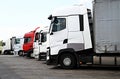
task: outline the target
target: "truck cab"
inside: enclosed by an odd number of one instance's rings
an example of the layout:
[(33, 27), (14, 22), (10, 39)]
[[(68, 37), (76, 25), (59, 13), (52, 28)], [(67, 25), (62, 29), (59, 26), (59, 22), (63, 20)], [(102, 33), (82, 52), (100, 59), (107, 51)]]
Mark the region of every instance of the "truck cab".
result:
[(86, 8), (82, 5), (79, 6), (75, 6), (69, 7), (54, 11), (54, 13), (48, 17), (49, 21), (50, 19), (51, 21), (49, 32), (49, 37), (48, 35), (49, 40), (49, 44), (47, 48), (48, 49), (47, 56), (47, 62), (48, 64), (55, 63), (60, 64), (63, 68), (67, 67), (67, 68), (75, 66), (77, 63), (76, 61), (78, 57), (75, 57), (79, 55), (75, 54), (79, 51), (87, 50), (91, 50), (92, 48), (92, 41), (90, 31), (88, 16), (88, 13), (87, 8)]
[(22, 37), (16, 37), (14, 47), (14, 54), (17, 55), (22, 56), (23, 52), (23, 48), (22, 47), (24, 42), (24, 38)]
[(33, 57), (37, 59), (37, 60), (46, 59), (47, 46), (46, 48), (47, 44), (47, 39), (48, 27), (46, 26), (42, 28), (40, 28), (40, 29), (36, 31), (36, 33), (34, 41), (34, 46)]
[(41, 36), (40, 41), (42, 43), (39, 43), (40, 47), (39, 60), (46, 60), (47, 50), (47, 46), (48, 42), (47, 37), (48, 31), (46, 29), (41, 32)]
[(38, 58), (38, 54), (40, 49), (39, 48), (39, 42), (38, 42), (40, 37), (39, 33), (39, 29), (38, 29), (35, 34), (33, 46), (33, 52), (32, 57), (37, 58)]
[(17, 37), (12, 37), (10, 38), (5, 41), (3, 41), (4, 43), (2, 51), (2, 54), (8, 55), (8, 54), (12, 55), (11, 54), (13, 55), (14, 48), (15, 42), (15, 38)]
[(28, 56), (26, 57), (31, 57), (31, 55), (33, 52), (33, 45), (35, 33), (36, 31), (39, 27), (38, 27), (34, 30), (29, 32), (24, 35), (24, 42), (23, 47), (24, 55)]

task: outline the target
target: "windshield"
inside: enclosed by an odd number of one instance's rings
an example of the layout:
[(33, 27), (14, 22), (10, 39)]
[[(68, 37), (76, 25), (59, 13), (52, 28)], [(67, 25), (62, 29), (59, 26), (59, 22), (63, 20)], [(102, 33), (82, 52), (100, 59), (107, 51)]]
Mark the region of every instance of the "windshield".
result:
[(55, 32), (63, 30), (66, 28), (66, 18), (56, 18), (55, 16), (54, 20), (51, 21), (50, 30), (49, 29), (49, 33), (51, 29), (52, 32)]
[(31, 41), (31, 38), (29, 37), (24, 37), (24, 43), (27, 43)]
[(18, 38), (19, 39), (15, 39), (15, 44), (20, 44), (20, 39)]
[(41, 40), (42, 42), (46, 42), (47, 40), (47, 33), (41, 33)]

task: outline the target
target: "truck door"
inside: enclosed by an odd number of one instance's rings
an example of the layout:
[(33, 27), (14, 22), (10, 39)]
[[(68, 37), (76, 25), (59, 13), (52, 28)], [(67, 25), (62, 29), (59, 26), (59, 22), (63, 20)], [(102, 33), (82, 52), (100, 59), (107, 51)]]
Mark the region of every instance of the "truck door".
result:
[(66, 20), (68, 18), (62, 17), (58, 18), (56, 18), (54, 22), (51, 23), (51, 28), (50, 37), (49, 44), (50, 42), (51, 53), (52, 51), (51, 55), (54, 55), (59, 53), (57, 52), (61, 49), (66, 48), (66, 46), (67, 40), (66, 42), (67, 38), (67, 33)]
[(39, 52), (39, 43), (38, 45), (39, 41), (38, 43), (39, 38), (39, 34), (38, 31), (35, 35), (34, 42), (33, 47), (34, 45), (34, 54), (38, 54)]
[(47, 52), (47, 47), (46, 49), (47, 43), (47, 33), (41, 33), (41, 43), (40, 48), (40, 52), (43, 53)]

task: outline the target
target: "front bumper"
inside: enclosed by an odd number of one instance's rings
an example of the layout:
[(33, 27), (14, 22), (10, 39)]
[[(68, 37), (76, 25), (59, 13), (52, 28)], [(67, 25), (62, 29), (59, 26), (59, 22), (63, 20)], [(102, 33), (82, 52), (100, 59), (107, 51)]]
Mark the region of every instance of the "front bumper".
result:
[(40, 60), (46, 60), (47, 52), (41, 52), (39, 55)]

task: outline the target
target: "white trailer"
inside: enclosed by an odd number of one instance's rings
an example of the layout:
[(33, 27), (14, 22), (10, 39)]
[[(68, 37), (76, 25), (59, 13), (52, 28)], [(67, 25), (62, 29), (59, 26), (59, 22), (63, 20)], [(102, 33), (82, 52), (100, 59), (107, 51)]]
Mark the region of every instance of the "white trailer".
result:
[(120, 10), (119, 8), (120, 4), (120, 0), (94, 0), (93, 5), (93, 23), (92, 21), (92, 17), (91, 10), (90, 10), (86, 8), (82, 5), (78, 6), (74, 6), (54, 11), (50, 17), (48, 19), (52, 20), (51, 21), (50, 27), (49, 34), (47, 38), (49, 38), (49, 44), (47, 48), (48, 49), (47, 54), (47, 64), (56, 64), (57, 66), (59, 63), (62, 68), (71, 68), (82, 65), (82, 64), (100, 65), (120, 66), (120, 35), (119, 31), (120, 27), (119, 28), (120, 22), (120, 14), (119, 16)]
[(14, 55), (17, 55), (22, 56), (23, 52), (23, 48), (24, 38), (22, 37), (17, 37), (15, 38), (14, 51)]
[(14, 48), (15, 38), (17, 37), (13, 37), (9, 39), (5, 41), (4, 40), (4, 45), (2, 50), (2, 54), (6, 54), (4, 55), (9, 54), (13, 54)]

